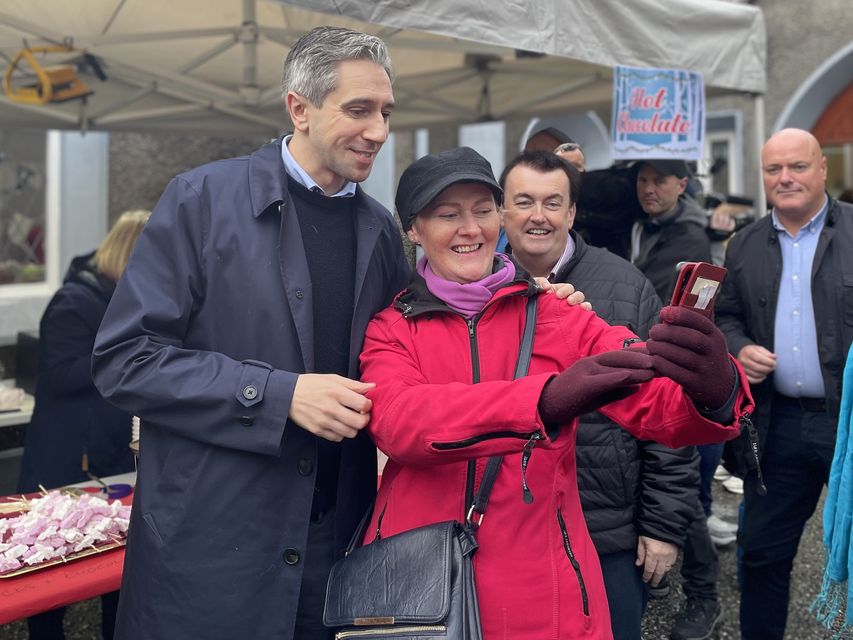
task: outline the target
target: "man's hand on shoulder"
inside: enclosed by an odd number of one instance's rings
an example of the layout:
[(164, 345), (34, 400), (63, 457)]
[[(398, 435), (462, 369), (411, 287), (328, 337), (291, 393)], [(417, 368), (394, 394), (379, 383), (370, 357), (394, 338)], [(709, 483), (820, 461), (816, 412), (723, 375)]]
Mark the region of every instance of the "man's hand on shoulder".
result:
[(375, 383), (364, 383), (334, 374), (303, 374), (298, 377), (294, 391), (288, 416), (296, 424), (319, 437), (338, 443), (345, 438), (354, 438), (369, 422), (372, 403), (364, 394), (375, 387)]
[(574, 286), (569, 283), (552, 283), (545, 278), (541, 277), (535, 277), (534, 279), (538, 287), (544, 292), (548, 292), (552, 293), (559, 299), (565, 299), (570, 306), (580, 305), (583, 309), (592, 310), (591, 303), (585, 301), (585, 295), (580, 291), (576, 290)]

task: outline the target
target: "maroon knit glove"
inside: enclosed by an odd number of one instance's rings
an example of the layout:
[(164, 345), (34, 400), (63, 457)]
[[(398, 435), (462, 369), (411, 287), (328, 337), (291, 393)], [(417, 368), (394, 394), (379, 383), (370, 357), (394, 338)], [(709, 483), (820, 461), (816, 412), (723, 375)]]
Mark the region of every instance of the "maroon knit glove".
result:
[(538, 404), (539, 414), (545, 424), (557, 424), (566, 422), (577, 416), (593, 411), (607, 404), (629, 396), (638, 390), (639, 384), (651, 380), (654, 376), (652, 356), (636, 350), (623, 349), (582, 358), (547, 383), (543, 390)]
[(669, 306), (662, 309), (660, 313), (661, 322), (651, 328), (647, 344), (648, 352), (652, 355), (656, 372), (677, 382), (697, 405), (712, 410), (720, 408), (730, 400), (736, 380), (736, 373), (730, 362), (725, 337), (711, 320), (696, 312), (684, 307)]

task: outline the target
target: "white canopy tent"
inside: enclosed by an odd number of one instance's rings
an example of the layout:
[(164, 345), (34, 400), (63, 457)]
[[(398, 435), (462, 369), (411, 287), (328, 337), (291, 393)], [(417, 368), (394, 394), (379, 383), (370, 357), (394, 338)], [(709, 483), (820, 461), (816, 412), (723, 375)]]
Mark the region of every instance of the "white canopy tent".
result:
[(5, 0), (0, 8), (0, 54), (10, 60), (21, 47), (60, 42), (74, 47), (75, 53), (51, 54), (48, 62), (79, 60), (82, 50), (96, 57), (108, 79), (100, 82), (88, 68), (78, 73), (95, 92), (86, 99), (42, 106), (19, 105), (0, 95), (0, 125), (91, 130), (174, 130), (220, 134), (275, 133), (288, 125), (281, 106), (280, 85), (281, 65), (290, 44), (309, 29), (320, 24), (344, 25), (380, 35), (389, 45), (397, 74), (395, 93), (398, 105), (391, 122), (396, 130), (443, 123), (456, 124), (595, 109), (607, 121), (612, 90), (612, 67), (617, 64), (686, 69), (702, 73), (709, 94), (734, 91), (760, 95), (765, 89), (765, 33), (762, 13), (757, 7), (718, 0), (554, 0), (519, 2), (511, 0), (431, 0), (427, 2), (388, 0), (79, 0), (61, 3), (50, 0)]
[[(757, 137), (763, 137), (761, 95), (765, 87), (765, 33), (762, 13), (758, 8), (733, 1), (711, 0), (433, 0), (76, 0), (4, 0), (0, 5), (0, 69), (23, 47), (64, 43), (75, 51), (45, 56), (44, 64), (81, 61), (84, 52), (95, 57), (108, 79), (100, 81), (89, 67), (80, 66), (77, 73), (95, 92), (86, 98), (40, 106), (18, 104), (0, 94), (0, 130), (45, 129), (196, 133), (204, 135), (275, 135), (289, 127), (280, 96), (281, 66), (290, 45), (309, 29), (322, 24), (343, 25), (380, 35), (389, 45), (397, 77), (392, 128), (397, 131), (432, 125), (455, 125), (508, 118), (593, 113), (608, 123), (612, 89), (612, 68), (615, 64), (684, 69), (703, 73), (707, 93), (740, 92), (755, 95)], [(48, 251), (58, 252), (59, 236), (81, 224), (58, 214), (60, 207), (74, 205), (63, 190), (55, 185), (47, 205)], [(25, 317), (18, 329), (34, 329), (51, 288), (40, 284), (43, 301), (21, 300), (13, 314), (4, 310), (1, 318)], [(67, 179), (70, 193), (97, 191), (74, 189), (75, 183), (91, 185), (100, 165), (54, 152), (50, 156), (88, 174)], [(52, 262), (49, 282), (55, 286), (66, 257)], [(86, 136), (86, 146), (98, 146), (97, 136)], [(0, 324), (0, 339), (14, 333)], [(101, 210), (87, 205), (79, 210)]]

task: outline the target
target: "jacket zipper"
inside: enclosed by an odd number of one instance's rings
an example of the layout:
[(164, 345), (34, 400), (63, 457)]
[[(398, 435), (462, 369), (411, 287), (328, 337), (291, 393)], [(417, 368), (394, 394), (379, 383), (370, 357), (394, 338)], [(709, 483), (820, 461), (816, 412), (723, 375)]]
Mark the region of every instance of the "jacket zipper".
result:
[[(464, 440), (449, 442), (432, 443), (434, 448), (441, 450), (450, 450), (464, 448), (484, 441), (501, 438), (516, 438), (531, 441), (537, 441), (545, 438), (540, 431), (522, 433), (511, 431), (499, 431), (472, 437)], [(526, 450), (530, 443), (524, 446)]]
[(557, 517), (561, 532), (565, 551), (578, 581), (581, 595), (584, 615), (589, 617), (589, 607), (587, 591), (580, 567), (578, 562), (571, 547), (570, 541), (565, 523), (562, 514), (561, 509), (557, 509)]
[(756, 490), (759, 495), (766, 495), (767, 490), (763, 480), (759, 456), (759, 440), (757, 431), (750, 417), (750, 413), (745, 413), (739, 420), (740, 428), (746, 427), (750, 447), (750, 451), (756, 466), (758, 485)]
[(345, 630), (335, 633), (335, 640), (342, 640), (347, 638), (397, 636), (401, 634), (446, 633), (447, 627), (443, 625), (413, 625), (411, 626), (394, 626), (386, 628), (373, 628)]
[[(522, 475), (522, 489), (523, 501), (527, 504), (533, 503), (533, 496), (527, 483), (526, 472), (535, 442), (546, 437), (539, 431), (521, 433), (506, 431), (501, 431), (482, 435), (455, 442), (433, 443), (433, 447), (439, 450), (447, 450), (463, 448), (488, 440), (508, 437), (525, 439), (528, 441), (523, 448), (521, 461)], [(482, 311), (471, 319), (465, 319), (468, 332), (472, 366), (472, 382), (476, 385), (480, 380), (480, 369), (478, 343), (476, 337), (476, 328), (477, 320), (483, 315)]]
[[(542, 439), (544, 437), (539, 431), (523, 433), (508, 431), (497, 431), (458, 441), (433, 443), (434, 448), (441, 450), (449, 450), (463, 448), (488, 440), (508, 437), (525, 439), (530, 441)], [(465, 321), (468, 329), (472, 368), (472, 383), (477, 384), (480, 380), (480, 370), (478, 344), (476, 338), (476, 317)], [(530, 454), (528, 445), (532, 451), (532, 444), (525, 445), (525, 451), (529, 460)]]
[(474, 384), (478, 383), (480, 380), (480, 371), (478, 345), (476, 339), (476, 323), (474, 318), (466, 320), (466, 322), (468, 329), (472, 366), (472, 380)]
[(528, 441), (523, 448), (521, 460), (522, 486), (523, 502), (530, 505), (534, 499), (533, 495), (527, 483), (526, 472), (533, 449), (537, 441), (543, 439), (542, 433), (536, 432), (530, 436)]

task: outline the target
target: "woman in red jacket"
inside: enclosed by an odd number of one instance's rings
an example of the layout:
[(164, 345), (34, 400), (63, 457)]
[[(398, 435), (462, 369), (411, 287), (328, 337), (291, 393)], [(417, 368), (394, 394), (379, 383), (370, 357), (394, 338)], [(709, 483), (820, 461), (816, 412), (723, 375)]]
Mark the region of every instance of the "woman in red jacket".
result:
[(747, 383), (726, 350), (725, 340), (711, 321), (688, 309), (665, 307), (645, 349), (626, 327), (610, 327), (590, 312), (541, 294), (528, 377), (512, 380), (524, 323), (526, 298), (539, 292), (529, 276), (495, 248), (500, 227), (499, 190), (488, 162), (471, 149), (461, 148), (417, 160), (402, 174), (396, 200), (398, 213), (410, 239), (425, 251), (408, 288), (369, 324), (361, 358), (363, 381), (374, 383), (369, 431), (378, 447), (389, 456), (366, 542), (429, 523), (465, 518), (469, 506), (465, 500), (467, 461), (477, 459), (477, 480), (489, 456), (504, 456), (478, 536), (475, 570), (484, 639), (611, 638), (611, 627), (598, 560), (583, 519), (576, 483), (574, 441), (578, 415), (596, 408), (640, 438), (676, 446), (724, 441), (737, 435), (752, 406)]

